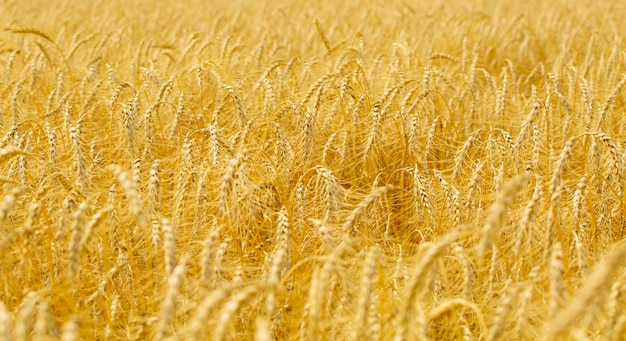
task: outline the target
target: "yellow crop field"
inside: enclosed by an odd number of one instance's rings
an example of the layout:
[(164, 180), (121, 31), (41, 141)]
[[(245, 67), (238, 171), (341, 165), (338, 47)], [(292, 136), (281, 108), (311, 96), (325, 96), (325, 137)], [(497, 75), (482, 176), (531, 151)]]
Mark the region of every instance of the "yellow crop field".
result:
[(626, 340), (626, 143), (626, 5), (616, 1), (459, 1), (292, 1), (4, 0), (0, 8), (0, 340)]

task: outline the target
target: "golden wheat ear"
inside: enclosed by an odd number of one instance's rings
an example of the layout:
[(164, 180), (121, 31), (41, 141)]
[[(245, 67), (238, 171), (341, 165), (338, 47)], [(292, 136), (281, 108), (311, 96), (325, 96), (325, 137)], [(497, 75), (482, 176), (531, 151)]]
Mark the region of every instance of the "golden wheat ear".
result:
[(40, 37), (53, 43), (55, 43), (54, 42), (49, 35), (38, 29), (33, 27), (21, 27), (17, 28), (5, 28), (5, 31), (16, 34), (32, 34)]

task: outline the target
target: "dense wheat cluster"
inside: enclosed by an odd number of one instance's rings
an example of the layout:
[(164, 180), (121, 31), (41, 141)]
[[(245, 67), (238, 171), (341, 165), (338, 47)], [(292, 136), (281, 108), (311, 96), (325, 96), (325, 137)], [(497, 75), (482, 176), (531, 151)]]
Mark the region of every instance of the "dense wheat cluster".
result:
[(626, 243), (626, 101), (625, 6), (587, 1), (477, 1), (468, 6), (464, 1), (279, 2), (230, 1), (208, 4), (203, 1), (34, 1), (0, 3), (0, 129), (0, 340), (152, 339), (157, 340), (543, 340), (564, 339), (618, 340), (626, 338)]

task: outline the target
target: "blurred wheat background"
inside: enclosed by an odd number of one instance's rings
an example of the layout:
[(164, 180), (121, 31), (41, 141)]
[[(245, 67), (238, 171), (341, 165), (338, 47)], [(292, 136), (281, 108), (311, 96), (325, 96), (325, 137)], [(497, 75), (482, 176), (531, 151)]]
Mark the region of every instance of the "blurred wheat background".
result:
[(625, 5), (608, 1), (393, 1), (269, 2), (239, 1), (2, 1), (0, 9), (0, 167), (0, 340), (152, 339), (157, 340), (617, 340), (626, 338), (625, 210), (626, 102)]

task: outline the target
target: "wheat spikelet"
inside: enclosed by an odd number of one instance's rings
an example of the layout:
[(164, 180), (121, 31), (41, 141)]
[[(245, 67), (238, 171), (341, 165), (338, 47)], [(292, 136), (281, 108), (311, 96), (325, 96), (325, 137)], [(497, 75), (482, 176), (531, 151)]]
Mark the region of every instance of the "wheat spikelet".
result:
[(0, 340), (5, 341), (11, 341), (12, 323), (12, 318), (11, 314), (4, 303), (0, 300)]
[(109, 311), (110, 315), (109, 322), (106, 327), (105, 332), (105, 336), (110, 337), (112, 331), (115, 327), (115, 322), (117, 315), (117, 308), (119, 305), (119, 300), (117, 296), (114, 296)]
[(86, 181), (86, 165), (82, 149), (82, 143), (80, 140), (80, 130), (76, 126), (72, 126), (69, 131), (70, 131), (70, 138), (72, 139), (74, 151), (74, 166), (79, 184), (84, 188)]
[(271, 319), (274, 317), (276, 306), (276, 293), (279, 282), (281, 277), (281, 273), (285, 267), (285, 264), (287, 264), (288, 258), (288, 251), (284, 243), (281, 243), (275, 251), (272, 258), (267, 282), (269, 286), (269, 288), (266, 299), (266, 316)]
[[(135, 128), (136, 122), (135, 124), (138, 109), (136, 105), (135, 106), (135, 101), (130, 101), (128, 105), (122, 105), (122, 110), (124, 126), (125, 126), (129, 149), (130, 155), (134, 155), (135, 143)], [(138, 98), (138, 94), (134, 97)]]
[(562, 304), (564, 297), (563, 277), (565, 270), (563, 263), (563, 254), (560, 243), (556, 241), (552, 246), (550, 262), (550, 285), (549, 317), (551, 319), (555, 317), (558, 310)]
[(215, 251), (219, 235), (218, 230), (214, 229), (204, 241), (202, 250), (201, 255), (201, 268), (202, 280), (203, 284), (208, 286), (212, 273), (212, 269), (213, 261), (216, 256)]
[(122, 91), (126, 88), (128, 88), (133, 89), (132, 85), (128, 83), (119, 83), (121, 84), (117, 84), (109, 101), (109, 105), (112, 111), (114, 106), (118, 103), (117, 101), (120, 96)]
[(452, 175), (453, 179), (457, 179), (459, 175), (462, 168), (464, 159), (467, 157), (470, 148), (477, 139), (476, 136), (482, 132), (476, 131), (470, 135), (459, 149), (455, 155), (454, 160), (455, 160)]
[(510, 280), (506, 284), (504, 288), (509, 289), (505, 291), (504, 297), (495, 314), (495, 318), (496, 318), (487, 335), (486, 340), (498, 340), (502, 338), (502, 334), (505, 330), (505, 326), (507, 319), (508, 313), (509, 315), (511, 309), (514, 302), (514, 297), (518, 294), (515, 286), (511, 285), (511, 281)]
[(504, 216), (512, 201), (515, 195), (523, 186), (526, 181), (526, 177), (518, 177), (508, 182), (498, 196), (495, 202), (489, 210), (482, 232), (483, 237), (480, 246), (480, 252), (483, 253), (489, 248), (491, 248), (497, 239), (497, 233), (503, 222)]
[(367, 98), (368, 99), (366, 95), (365, 94), (360, 96), (358, 100), (354, 106), (351, 117), (352, 117), (355, 123), (359, 121), (359, 117), (361, 114), (361, 112), (366, 103)]
[(16, 156), (25, 155), (31, 155), (31, 154), (19, 148), (13, 146), (9, 146), (1, 149), (0, 150), (0, 164), (1, 164), (7, 161)]
[(475, 206), (475, 204), (478, 200), (480, 191), (480, 183), (482, 179), (481, 173), (483, 168), (484, 162), (477, 160), (476, 164), (472, 171), (472, 176), (470, 177), (468, 185), (469, 189), (466, 196), (465, 203), (466, 209), (473, 208), (480, 208), (480, 202), (478, 202), (478, 207)]
[(112, 165), (107, 167), (116, 177), (118, 181), (125, 193), (129, 208), (135, 219), (138, 227), (142, 228), (148, 226), (148, 219), (144, 210), (140, 194), (137, 190), (132, 180), (128, 175), (129, 174), (120, 167), (122, 166)]
[(145, 142), (144, 157), (149, 157), (152, 153), (152, 144), (153, 136), (152, 132), (153, 128), (153, 123), (154, 119), (153, 116), (157, 114), (158, 108), (165, 102), (157, 102), (148, 107), (145, 111), (143, 119), (144, 137)]
[(461, 264), (463, 268), (463, 293), (464, 299), (471, 302), (472, 300), (472, 295), (474, 287), (475, 279), (476, 281), (474, 267), (470, 259), (466, 253), (463, 249), (459, 244), (455, 244), (452, 250), (453, 254), (458, 260)]
[(484, 332), (486, 328), (479, 308), (475, 303), (463, 299), (457, 298), (452, 298), (454, 299), (449, 299), (442, 303), (431, 311), (426, 318), (430, 323), (439, 319), (447, 314), (451, 313), (455, 309), (459, 307), (468, 308), (472, 310), (479, 318), (478, 322), (482, 332)]
[(5, 68), (5, 79), (7, 84), (10, 83), (11, 79), (11, 73), (16, 56), (20, 53), (20, 50), (13, 50), (10, 55), (8, 59), (7, 57), (7, 62)]
[(428, 132), (426, 145), (424, 155), (427, 159), (430, 154), (431, 154), (437, 128), (439, 125), (439, 120), (440, 120), (439, 116), (438, 116), (433, 119), (430, 128)]
[(37, 305), (36, 309), (37, 309), (35, 322), (34, 329), (32, 334), (34, 339), (43, 340), (49, 337), (47, 335), (51, 328), (54, 327), (51, 323), (52, 318), (48, 311), (48, 305), (44, 300), (40, 300)]
[(363, 162), (367, 168), (367, 163), (373, 158), (375, 163), (378, 155), (370, 155), (376, 147), (382, 138), (381, 124), (382, 116), (381, 118), (380, 103), (378, 102), (373, 105), (372, 114), (373, 122), (371, 131), (366, 142), (365, 147), (363, 151)]
[(303, 154), (304, 159), (305, 161), (309, 159), (313, 150), (313, 125), (314, 117), (313, 112), (307, 111), (302, 127)]
[(621, 315), (618, 319), (613, 328), (611, 331), (611, 335), (610, 337), (617, 339), (621, 338), (623, 337), (625, 332), (626, 332), (626, 317), (625, 315)]
[(458, 238), (458, 233), (454, 231), (446, 235), (438, 242), (434, 243), (429, 246), (413, 271), (413, 276), (410, 281), (406, 286), (406, 295), (398, 313), (397, 323), (394, 340), (402, 340), (406, 338), (407, 329), (406, 328), (409, 323), (410, 313), (411, 307), (414, 303), (417, 296), (421, 291), (425, 278), (431, 266), (444, 252), (447, 247)]
[(62, 329), (61, 340), (64, 341), (80, 341), (80, 333), (79, 316), (73, 316), (69, 319), (63, 323)]
[(519, 227), (516, 234), (513, 249), (512, 248), (513, 254), (516, 258), (522, 245), (523, 240), (523, 236), (525, 233), (529, 233), (526, 240), (532, 241), (532, 236), (529, 234), (533, 231), (530, 228), (537, 216), (541, 199), (543, 196), (543, 181), (537, 176), (535, 183), (535, 187), (530, 201), (526, 205), (520, 220)]
[(13, 115), (13, 125), (17, 125), (20, 119), (20, 110), (18, 106), (19, 93), (23, 84), (26, 80), (22, 79), (16, 85), (11, 96), (10, 101), (11, 110)]
[(8, 218), (8, 212), (14, 208), (17, 202), (18, 197), (23, 194), (26, 189), (27, 188), (19, 186), (21, 187), (15, 187), (10, 190), (4, 198), (0, 207), (0, 221), (3, 221)]
[(433, 172), (439, 181), (446, 196), (446, 210), (452, 212), (452, 220), (456, 225), (460, 224), (461, 216), (461, 211), (459, 199), (460, 194), (458, 190), (453, 186), (448, 183), (443, 176), (438, 170), (434, 169), (433, 168)]
[(176, 255), (176, 239), (173, 227), (169, 219), (161, 219), (161, 226), (163, 233), (164, 245), (164, 261), (166, 274), (171, 277), (175, 269)]
[(617, 146), (613, 140), (609, 135), (602, 133), (598, 133), (597, 136), (601, 138), (604, 144), (608, 147), (613, 161), (611, 169), (614, 171), (617, 176), (618, 181), (617, 192), (618, 196), (622, 197), (624, 178), (623, 164), (623, 160), (618, 150)]
[(252, 285), (242, 289), (234, 294), (234, 295), (224, 306), (218, 320), (218, 323), (213, 335), (213, 340), (220, 341), (224, 339), (228, 325), (232, 318), (233, 314), (239, 309), (242, 304), (253, 297), (261, 288), (257, 286)]
[(268, 115), (268, 113), (272, 111), (276, 106), (275, 90), (271, 83), (267, 78), (263, 78), (262, 81), (263, 85), (265, 89), (265, 100), (263, 112), (262, 114), (264, 117)]
[(272, 333), (270, 329), (270, 325), (266, 318), (260, 317), (258, 317), (256, 321), (255, 328), (255, 341), (269, 341), (273, 340)]
[(530, 130), (535, 124), (538, 118), (540, 111), (540, 103), (534, 102), (533, 106), (531, 111), (524, 121), (521, 128), (519, 133), (514, 142), (513, 147), (514, 150), (518, 150), (521, 145), (529, 134)]
[(83, 245), (81, 242), (83, 239), (83, 230), (85, 223), (85, 216), (88, 205), (85, 201), (79, 205), (77, 210), (74, 214), (74, 221), (71, 228), (71, 240), (70, 249), (69, 268), (68, 277), (72, 280), (75, 278), (79, 270), (80, 253)]
[(180, 125), (182, 124), (183, 116), (185, 113), (186, 107), (184, 94), (182, 92), (179, 96), (177, 109), (175, 113), (171, 131), (170, 133), (169, 140), (171, 141), (176, 137), (177, 133), (180, 129)]
[(307, 305), (305, 310), (306, 318), (302, 325), (307, 327), (304, 332), (306, 337), (310, 339), (320, 331), (321, 314), (324, 297), (324, 292), (329, 284), (331, 275), (337, 267), (337, 263), (350, 247), (351, 239), (344, 239), (339, 245), (332, 250), (325, 260), (321, 268), (317, 268), (312, 275), (309, 289)]
[(224, 287), (219, 289), (212, 291), (208, 296), (203, 299), (195, 310), (195, 314), (191, 317), (187, 328), (187, 332), (190, 338), (194, 339), (198, 339), (202, 337), (203, 328), (206, 324), (210, 310), (220, 302), (226, 298), (230, 288)]
[(217, 282), (219, 277), (222, 275), (224, 258), (225, 258), (227, 250), (232, 240), (230, 238), (226, 238), (219, 246), (216, 254), (213, 268), (213, 282)]
[(210, 200), (208, 193), (207, 179), (208, 175), (208, 168), (200, 176), (199, 181), (197, 185), (195, 199), (195, 208), (194, 227), (201, 227), (206, 226), (207, 216), (207, 212), (206, 210)]
[(583, 211), (585, 207), (584, 203), (585, 197), (588, 181), (587, 174), (586, 176), (581, 177), (577, 185), (577, 187), (574, 193), (572, 201), (572, 205), (573, 215), (579, 220), (583, 218)]
[(159, 160), (155, 160), (152, 164), (149, 174), (149, 183), (147, 189), (148, 193), (147, 204), (147, 210), (151, 215), (155, 215), (158, 210), (159, 212), (159, 195), (160, 183), (159, 178), (160, 168), (160, 164)]
[(220, 152), (223, 148), (227, 150), (230, 150), (225, 141), (221, 136), (222, 133), (218, 126), (210, 125), (206, 128), (208, 132), (210, 137), (210, 159), (213, 166), (218, 166), (220, 160), (219, 159)]
[(608, 113), (608, 112), (612, 110), (616, 100), (618, 94), (621, 90), (626, 84), (626, 75), (623, 75), (622, 78), (612, 91), (606, 101), (600, 113), (597, 125), (597, 130), (599, 131), (604, 123), (605, 117)]
[(577, 265), (584, 277), (587, 273), (587, 267), (588, 269), (587, 260), (587, 252), (578, 235), (575, 231), (573, 234), (577, 255)]
[(229, 85), (225, 86), (225, 87), (229, 94), (229, 95), (235, 106), (237, 114), (238, 114), (240, 119), (244, 125), (248, 123), (248, 119), (245, 113), (243, 105), (241, 98), (237, 92), (236, 92), (232, 86)]
[(276, 291), (284, 269), (288, 269), (291, 249), (290, 226), (286, 207), (282, 206), (278, 216), (278, 230), (276, 238), (278, 244), (272, 256), (267, 282), (269, 286), (269, 291), (266, 300), (266, 316), (271, 319), (273, 318), (275, 312), (276, 298)]
[(21, 305), (19, 310), (15, 318), (14, 327), (14, 334), (15, 340), (27, 340), (29, 335), (31, 331), (34, 326), (34, 316), (36, 312), (36, 306), (40, 299), (39, 295), (35, 292), (29, 291), (24, 298)]
[(139, 187), (141, 184), (141, 163), (142, 159), (138, 158), (133, 161), (132, 168), (132, 179), (135, 185), (135, 186)]
[(328, 164), (327, 157), (329, 152), (332, 147), (333, 143), (334, 143), (336, 138), (339, 131), (337, 131), (330, 136), (324, 146), (322, 153), (322, 163), (327, 164)]
[(222, 179), (220, 187), (220, 200), (219, 204), (218, 211), (220, 215), (224, 215), (228, 214), (228, 199), (235, 185), (235, 181), (238, 174), (242, 169), (244, 165), (244, 152), (239, 152), (234, 158), (230, 160), (228, 167)]
[(368, 206), (372, 204), (388, 191), (394, 189), (394, 187), (390, 185), (381, 187), (375, 189), (362, 200), (351, 212), (342, 226), (342, 230), (346, 233), (350, 233), (352, 232), (357, 221), (363, 214)]
[(317, 228), (322, 240), (329, 251), (334, 249), (337, 245), (336, 241), (331, 234), (328, 227), (321, 221), (316, 219), (309, 219), (309, 221), (313, 223)]
[(326, 212), (325, 219), (327, 221), (331, 221), (335, 211), (338, 209), (339, 203), (339, 197), (341, 194), (341, 190), (337, 179), (329, 169), (322, 167), (318, 167), (316, 170), (318, 175), (316, 181), (316, 189), (322, 187), (324, 191), (325, 195)]
[(174, 322), (177, 297), (179, 295), (181, 283), (184, 279), (186, 268), (185, 262), (183, 261), (174, 268), (171, 272), (168, 272), (168, 286), (166, 295), (162, 303), (159, 322), (156, 331), (155, 340), (160, 340), (164, 339), (168, 332), (171, 323)]
[(533, 125), (533, 150), (532, 163), (533, 169), (538, 170), (539, 170), (539, 164), (541, 156), (542, 144), (542, 137), (541, 132), (538, 127), (537, 125)]
[(504, 71), (504, 77), (503, 81), (502, 86), (496, 93), (497, 93), (496, 100), (496, 115), (500, 117), (504, 116), (506, 105), (506, 99), (508, 91), (508, 73)]
[(40, 37), (51, 42), (53, 42), (49, 35), (48, 35), (39, 29), (34, 27), (18, 27), (16, 28), (6, 28), (5, 31), (6, 31), (17, 34), (32, 34)]
[(585, 109), (585, 125), (588, 126), (593, 116), (593, 98), (592, 91), (588, 82), (584, 77), (580, 77), (580, 85), (581, 93)]
[(413, 159), (417, 158), (418, 154), (417, 152), (418, 146), (418, 140), (419, 132), (418, 119), (417, 115), (413, 115), (412, 114), (411, 119), (408, 142), (409, 154)]
[(557, 220), (557, 211), (562, 192), (562, 187), (561, 182), (563, 174), (566, 168), (567, 163), (572, 151), (573, 144), (575, 140), (574, 136), (567, 141), (562, 150), (556, 163), (549, 185), (551, 195), (550, 200), (550, 207), (548, 213), (547, 231), (546, 244), (547, 242), (546, 251), (548, 253), (555, 239)]
[(358, 301), (358, 310), (355, 321), (356, 331), (355, 339), (357, 340), (370, 339), (372, 331), (369, 327), (368, 319), (372, 302), (373, 292), (375, 284), (375, 279), (377, 263), (377, 259), (379, 252), (378, 247), (371, 247), (365, 258), (361, 280), (361, 289)]
[(88, 109), (92, 109), (97, 98), (97, 94), (101, 86), (103, 81), (99, 80), (94, 86), (83, 102), (82, 106), (80, 107), (80, 111), (81, 115), (85, 115)]
[(499, 252), (495, 245), (492, 245), (491, 254), (491, 259), (489, 264), (488, 279), (488, 285), (487, 292), (485, 296), (486, 298), (492, 296), (496, 287), (498, 276), (501, 267), (499, 263)]
[(622, 314), (622, 305), (620, 301), (622, 296), (622, 283), (619, 281), (615, 281), (611, 287), (609, 295), (607, 299), (608, 303), (607, 312), (608, 320), (605, 326), (606, 330), (606, 335), (611, 335), (619, 318)]
[(556, 315), (545, 324), (547, 328), (543, 338), (550, 340), (563, 333), (567, 332), (566, 328), (573, 323), (583, 315), (588, 314), (594, 314), (596, 310), (594, 306), (610, 282), (609, 280), (619, 266), (626, 255), (626, 243), (619, 244), (595, 266), (592, 273), (585, 282), (584, 285), (568, 305), (560, 309)]
[(190, 176), (191, 176), (192, 158), (193, 141), (188, 135), (185, 139), (182, 147), (180, 167), (173, 199), (174, 211), (174, 216), (177, 220), (181, 219), (181, 216), (184, 210), (184, 203), (185, 195), (188, 191)]
[(527, 316), (530, 305), (533, 298), (533, 290), (532, 283), (527, 283), (526, 287), (523, 291), (520, 296), (520, 303), (519, 307), (517, 311), (517, 320), (514, 329), (517, 336), (520, 340), (529, 338), (527, 325), (529, 317)]
[(417, 165), (412, 169), (413, 175), (413, 195), (415, 199), (416, 204), (415, 208), (418, 213), (423, 207), (431, 220), (435, 222), (435, 217), (432, 208), (431, 202), (429, 198), (428, 193), (425, 186), (425, 180), (418, 171)]

